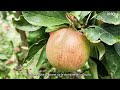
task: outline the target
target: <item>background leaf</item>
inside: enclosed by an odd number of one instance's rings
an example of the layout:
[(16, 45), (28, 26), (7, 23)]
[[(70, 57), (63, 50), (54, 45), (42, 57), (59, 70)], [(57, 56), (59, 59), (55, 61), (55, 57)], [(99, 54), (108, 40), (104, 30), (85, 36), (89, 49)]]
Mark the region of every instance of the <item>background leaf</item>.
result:
[(2, 53), (0, 53), (0, 59), (5, 60), (3, 59), (8, 59), (6, 55)]
[(100, 13), (99, 13), (96, 18), (97, 19), (103, 21), (103, 22), (116, 25), (120, 24), (120, 11), (104, 11)]
[(98, 76), (97, 65), (93, 60), (89, 58), (88, 63), (90, 67), (90, 71), (93, 77), (93, 79), (98, 79)]
[(36, 26), (31, 24), (26, 21), (22, 15), (18, 18), (20, 19), (13, 19), (13, 23), (17, 29), (19, 29), (25, 31), (35, 31), (41, 28), (40, 26)]
[(118, 55), (120, 56), (120, 43), (115, 43), (117, 44), (114, 44), (115, 49)]
[(4, 78), (3, 79), (7, 76), (10, 71), (10, 69), (4, 65), (2, 64), (0, 64), (0, 78)]
[(96, 28), (93, 28), (89, 27), (91, 28), (87, 28), (83, 31), (86, 36), (87, 36), (88, 40), (89, 40), (93, 43), (98, 43), (100, 41), (98, 39), (100, 38), (101, 32), (100, 30)]
[(101, 34), (100, 39), (104, 42), (109, 45), (112, 45), (116, 43), (117, 41), (116, 37), (115, 37), (111, 34), (106, 32), (106, 33)]
[(96, 48), (97, 47), (99, 54), (99, 60), (102, 60), (102, 58), (105, 53), (105, 48), (104, 44), (100, 42), (101, 43), (97, 43), (93, 44)]
[(97, 47), (95, 47), (94, 43), (89, 43), (91, 44), (90, 47), (91, 45), (90, 57), (93, 57), (98, 59), (99, 57), (99, 56), (98, 52)]
[(66, 23), (69, 23), (65, 16), (65, 13), (67, 12), (63, 11), (23, 11), (22, 13), (25, 19), (30, 23), (34, 25), (43, 26), (49, 27), (50, 26), (58, 25)]
[(40, 56), (38, 60), (37, 67), (39, 67), (47, 60), (46, 51), (46, 46), (44, 46), (41, 52)]
[(31, 31), (27, 33), (29, 33), (27, 39), (30, 47), (32, 44), (33, 44), (38, 42), (41, 38), (48, 37), (48, 36), (45, 32), (46, 28), (45, 27), (41, 27), (41, 28), (35, 31)]
[(120, 79), (120, 57), (116, 52), (114, 48), (114, 46), (110, 46), (106, 45), (106, 51), (105, 55), (106, 61), (105, 66), (107, 69), (112, 78), (119, 79)]
[(45, 38), (41, 39), (38, 43), (33, 44), (30, 48), (27, 56), (24, 61), (24, 63), (27, 59), (27, 61), (31, 60), (36, 53), (47, 43), (47, 39), (49, 38)]
[(120, 25), (116, 25), (108, 24), (105, 24), (101, 25), (102, 30), (103, 29), (114, 36), (115, 38), (116, 36), (118, 43), (120, 40)]
[(55, 31), (59, 29), (69, 27), (66, 25), (55, 25), (57, 26), (53, 26), (46, 28), (45, 32), (50, 32)]
[(100, 60), (94, 57), (90, 57), (97, 65), (98, 76), (100, 80), (101, 79), (104, 77), (108, 77), (109, 75), (108, 74), (108, 70), (106, 68), (106, 62), (104, 61), (106, 61), (104, 57), (104, 60), (100, 61)]
[(83, 31), (86, 36), (88, 39), (89, 40), (93, 43), (99, 43), (100, 41), (100, 40), (109, 45), (112, 45), (118, 42), (119, 42), (118, 38), (117, 38), (112, 34), (108, 32), (101, 27), (95, 26), (91, 26), (89, 27), (84, 30)]

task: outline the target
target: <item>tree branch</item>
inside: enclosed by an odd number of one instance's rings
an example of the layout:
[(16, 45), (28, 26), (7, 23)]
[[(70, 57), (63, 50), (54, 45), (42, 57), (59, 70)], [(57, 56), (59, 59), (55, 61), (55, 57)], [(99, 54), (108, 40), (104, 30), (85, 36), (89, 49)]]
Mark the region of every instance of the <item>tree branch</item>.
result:
[[(21, 47), (24, 54), (23, 58), (26, 57), (26, 56), (28, 52), (28, 48), (27, 50), (28, 46), (27, 37), (25, 31), (20, 30), (16, 28), (16, 30), (20, 35), (22, 46), (23, 47)], [(20, 15), (22, 15), (21, 11), (16, 11), (16, 18), (19, 18)]]

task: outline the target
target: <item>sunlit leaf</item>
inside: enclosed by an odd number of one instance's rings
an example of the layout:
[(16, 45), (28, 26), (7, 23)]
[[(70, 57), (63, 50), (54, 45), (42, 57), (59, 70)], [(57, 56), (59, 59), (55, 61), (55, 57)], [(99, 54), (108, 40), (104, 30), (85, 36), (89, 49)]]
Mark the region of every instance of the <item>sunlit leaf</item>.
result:
[(22, 15), (18, 18), (20, 19), (13, 19), (13, 23), (17, 29), (19, 29), (25, 31), (35, 31), (41, 28), (40, 26), (36, 26), (31, 24), (26, 21)]
[(102, 34), (101, 34), (100, 38), (101, 40), (109, 45), (112, 45), (116, 43), (117, 41), (117, 40), (112, 34), (108, 33), (104, 33)]
[(120, 23), (120, 11), (104, 11), (100, 13), (96, 16), (96, 19), (100, 20), (106, 23), (117, 25), (119, 25)]
[(84, 32), (84, 33), (88, 39), (89, 40), (93, 43), (100, 43), (98, 42), (102, 41), (107, 44), (110, 45), (112, 45), (120, 41), (113, 35), (102, 28), (97, 26), (91, 26), (82, 31)]
[(68, 21), (66, 17), (65, 18), (65, 13), (67, 12), (64, 11), (23, 11), (22, 13), (25, 19), (30, 23), (34, 25), (43, 26), (49, 27), (50, 26), (58, 25), (66, 23), (68, 23)]

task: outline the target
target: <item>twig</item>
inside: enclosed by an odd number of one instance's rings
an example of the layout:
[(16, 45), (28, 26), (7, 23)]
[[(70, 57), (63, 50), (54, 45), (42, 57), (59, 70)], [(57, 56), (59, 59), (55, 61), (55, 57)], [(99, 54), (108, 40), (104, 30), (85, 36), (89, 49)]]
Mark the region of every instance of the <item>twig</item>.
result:
[[(20, 30), (16, 28), (16, 30), (19, 34), (20, 33), (21, 40), (22, 46), (23, 47), (28, 47), (27, 37), (25, 31)], [(28, 52), (28, 50), (23, 48), (22, 49), (22, 50), (24, 54), (23, 58), (26, 57), (26, 56)], [(21, 11), (16, 11), (16, 18), (17, 18), (22, 14)]]

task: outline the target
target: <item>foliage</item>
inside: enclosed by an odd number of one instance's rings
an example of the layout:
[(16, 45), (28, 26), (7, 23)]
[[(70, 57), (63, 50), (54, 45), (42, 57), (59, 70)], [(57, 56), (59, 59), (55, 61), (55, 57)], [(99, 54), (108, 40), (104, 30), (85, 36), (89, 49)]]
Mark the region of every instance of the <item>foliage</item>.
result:
[[(120, 79), (120, 69), (119, 71), (120, 65), (119, 66), (120, 61), (120, 11), (103, 11), (99, 12), (95, 11), (21, 11), (21, 13), (17, 19), (15, 14), (19, 11), (1, 11), (0, 14), (0, 78), (3, 79), (57, 79)], [(85, 35), (90, 42), (91, 49), (91, 53), (90, 57), (88, 61), (84, 66), (84, 67), (74, 72), (65, 72), (58, 70), (52, 66), (50, 64), (47, 59), (46, 54), (46, 45), (47, 41), (49, 38), (49, 33), (57, 30), (64, 27), (70, 27), (68, 26), (72, 26)], [(18, 31), (22, 31), (25, 32), (26, 36), (25, 41), (27, 41), (28, 45), (29, 46), (23, 47), (22, 44), (21, 33)], [(27, 51), (26, 57), (23, 48)]]

